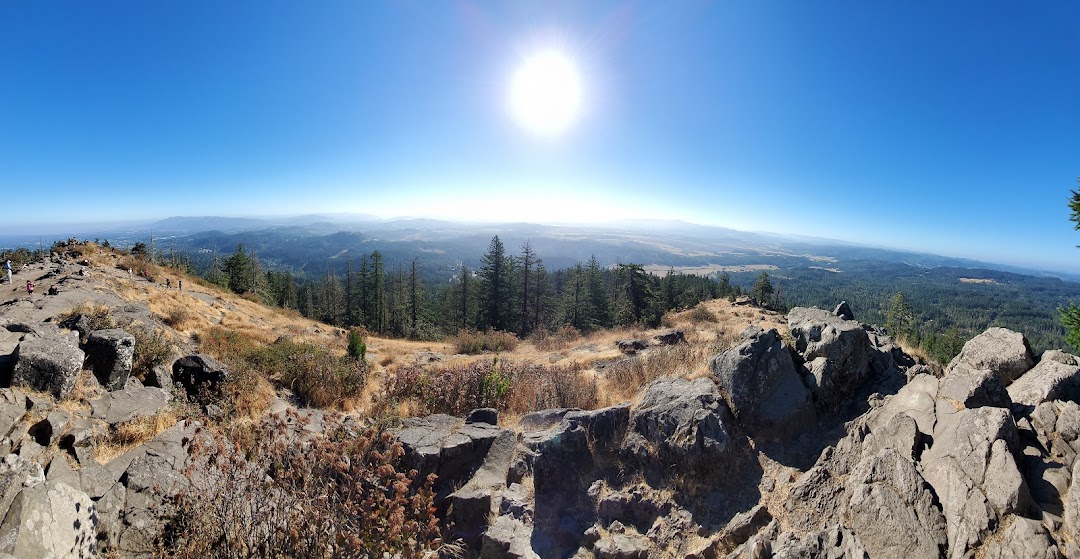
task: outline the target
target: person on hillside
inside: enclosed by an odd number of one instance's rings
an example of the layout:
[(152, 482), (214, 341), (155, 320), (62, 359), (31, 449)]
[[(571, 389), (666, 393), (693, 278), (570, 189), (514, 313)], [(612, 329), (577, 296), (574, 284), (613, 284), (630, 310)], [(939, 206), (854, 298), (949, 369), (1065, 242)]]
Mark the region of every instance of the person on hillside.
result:
[(171, 278), (166, 278), (166, 287), (167, 289), (171, 289)]
[(182, 279), (178, 279), (178, 290), (181, 291), (182, 291)]
[(7, 277), (9, 285), (12, 284), (13, 280), (12, 275), (12, 269), (10, 259), (6, 260), (5, 269), (6, 269)]
[(33, 293), (34, 285), (30, 280), (27, 280), (26, 285), (26, 289), (30, 297), (32, 298)]

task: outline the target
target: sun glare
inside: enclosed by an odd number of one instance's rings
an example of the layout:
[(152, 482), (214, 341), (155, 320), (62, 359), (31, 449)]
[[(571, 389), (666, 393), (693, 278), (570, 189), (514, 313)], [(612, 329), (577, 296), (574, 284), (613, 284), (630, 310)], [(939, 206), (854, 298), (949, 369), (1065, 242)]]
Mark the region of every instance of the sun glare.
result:
[(509, 91), (509, 111), (517, 123), (530, 132), (547, 137), (559, 136), (573, 125), (580, 113), (582, 96), (580, 75), (574, 62), (562, 52), (551, 50), (538, 53), (524, 60), (513, 76)]

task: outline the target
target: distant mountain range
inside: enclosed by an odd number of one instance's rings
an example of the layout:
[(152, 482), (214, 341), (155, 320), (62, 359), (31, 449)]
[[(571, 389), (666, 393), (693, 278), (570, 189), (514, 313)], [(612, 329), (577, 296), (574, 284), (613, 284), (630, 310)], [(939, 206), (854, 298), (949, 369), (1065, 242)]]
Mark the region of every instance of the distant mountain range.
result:
[[(954, 267), (1003, 271), (1039, 277), (1051, 277), (1080, 282), (1080, 275), (1040, 270), (916, 252), (870, 246), (839, 240), (793, 235), (752, 232), (666, 220), (623, 220), (597, 224), (551, 225), (524, 223), (469, 223), (406, 217), (386, 219), (366, 214), (332, 213), (281, 217), (247, 218), (215, 216), (177, 216), (149, 223), (108, 224), (96, 229), (86, 223), (74, 229), (83, 237), (108, 239), (120, 247), (155, 238), (155, 249), (228, 254), (241, 242), (272, 264), (301, 273), (319, 273), (344, 265), (345, 257), (358, 258), (378, 248), (392, 265), (420, 257), (431, 274), (448, 273), (462, 264), (476, 268), (492, 237), (498, 234), (512, 254), (523, 244), (528, 240), (550, 268), (571, 266), (595, 255), (603, 265), (632, 262), (649, 266), (699, 269), (753, 265), (784, 267), (828, 264), (828, 268), (842, 270), (848, 261), (870, 261), (907, 264), (918, 267)], [(0, 236), (0, 245), (11, 247), (45, 245), (65, 235)]]

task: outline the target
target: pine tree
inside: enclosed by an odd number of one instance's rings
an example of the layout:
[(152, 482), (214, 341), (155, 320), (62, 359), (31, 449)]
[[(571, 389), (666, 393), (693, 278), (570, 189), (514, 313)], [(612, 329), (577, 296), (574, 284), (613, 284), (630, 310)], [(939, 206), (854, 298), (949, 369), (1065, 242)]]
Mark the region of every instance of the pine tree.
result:
[(518, 259), (521, 269), (522, 288), (521, 297), (520, 325), (519, 332), (523, 336), (527, 334), (531, 331), (529, 310), (530, 296), (529, 286), (531, 270), (536, 260), (536, 255), (527, 239), (521, 248), (522, 252)]
[(913, 317), (913, 313), (911, 307), (906, 302), (902, 292), (897, 292), (891, 300), (889, 308), (887, 312), (885, 327), (887, 332), (897, 338), (907, 338)]
[(758, 301), (759, 305), (767, 306), (771, 301), (774, 290), (767, 272), (762, 271), (752, 287), (751, 296)]
[(496, 234), (490, 243), (488, 252), (482, 256), (482, 266), (479, 274), (480, 278), (479, 293), (481, 317), (480, 322), (481, 328), (493, 328), (497, 330), (507, 330), (509, 326), (510, 282), (510, 260), (506, 255), (504, 246)]

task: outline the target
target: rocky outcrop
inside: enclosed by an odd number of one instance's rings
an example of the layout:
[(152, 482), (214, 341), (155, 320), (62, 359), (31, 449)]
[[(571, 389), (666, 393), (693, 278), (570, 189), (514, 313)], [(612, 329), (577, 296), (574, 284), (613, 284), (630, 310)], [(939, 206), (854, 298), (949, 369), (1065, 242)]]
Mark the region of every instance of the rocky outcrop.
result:
[(796, 371), (790, 353), (775, 329), (767, 331), (754, 327), (745, 333), (742, 342), (712, 359), (710, 366), (725, 399), (738, 424), (752, 436), (766, 439), (779, 440), (794, 437), (815, 423), (816, 415), (809, 392)]
[(665, 468), (673, 466), (692, 472), (723, 475), (725, 466), (730, 464), (734, 445), (731, 430), (733, 419), (714, 382), (704, 378), (694, 381), (672, 378), (658, 379), (646, 388), (641, 401), (630, 414), (628, 433), (623, 443), (625, 453), (641, 463), (656, 457)]
[(871, 372), (871, 353), (873, 349), (866, 331), (859, 323), (820, 309), (796, 307), (788, 313), (788, 322), (795, 341), (795, 349), (806, 363), (809, 374), (806, 378), (819, 408), (836, 409), (848, 394), (865, 381)]
[(962, 350), (950, 363), (947, 370), (964, 364), (971, 369), (980, 370), (986, 369), (992, 371), (1000, 377), (1003, 384), (1007, 386), (1034, 366), (1034, 360), (1026, 339), (1022, 334), (1003, 328), (994, 327), (987, 330), (965, 343)]

